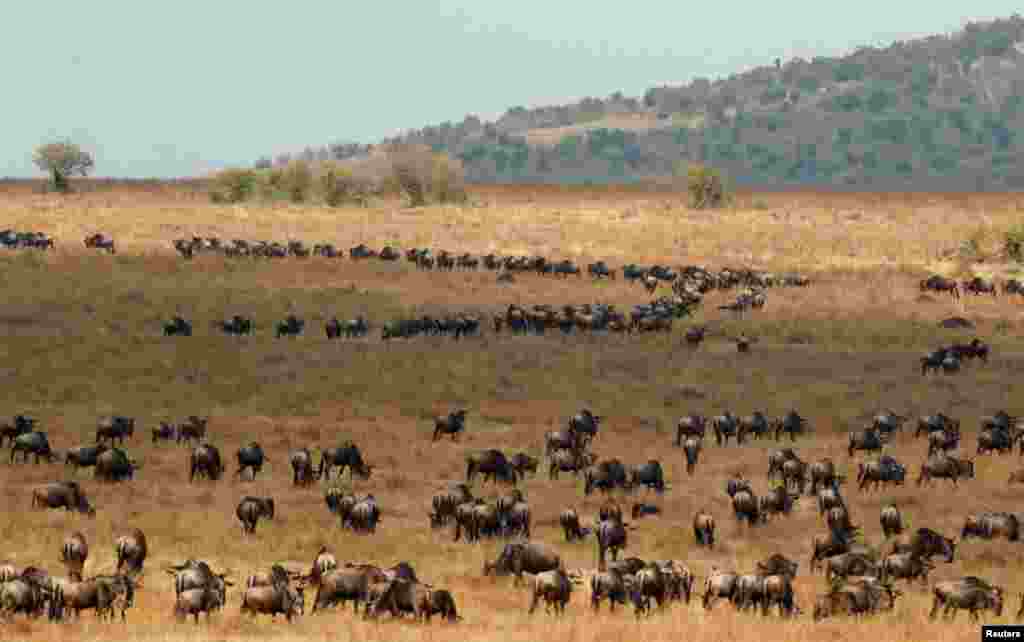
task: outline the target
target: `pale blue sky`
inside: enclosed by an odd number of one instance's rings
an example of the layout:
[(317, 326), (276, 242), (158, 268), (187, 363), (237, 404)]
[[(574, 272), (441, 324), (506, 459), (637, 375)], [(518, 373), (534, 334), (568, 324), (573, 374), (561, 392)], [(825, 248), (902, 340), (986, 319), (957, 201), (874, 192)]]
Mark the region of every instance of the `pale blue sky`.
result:
[(733, 2), (522, 0), (340, 2), (336, 0), (293, 0), (277, 3), (231, 0), (177, 0), (172, 3), (149, 0), (6, 0), (0, 25), (0, 58), (3, 62), (0, 176), (32, 176), (31, 149), (48, 138), (70, 136), (95, 154), (98, 176), (157, 177), (193, 175), (223, 164), (249, 164), (259, 156), (340, 140), (373, 142), (402, 130), (461, 118), (469, 112), (490, 119), (513, 105), (535, 106), (621, 92), (637, 96), (652, 85), (683, 83), (696, 76), (718, 77), (793, 56), (840, 55), (860, 45), (888, 45), (891, 41), (959, 30), (967, 21), (1007, 17), (1020, 8), (1019, 0), (983, 0), (966, 4), (917, 0)]

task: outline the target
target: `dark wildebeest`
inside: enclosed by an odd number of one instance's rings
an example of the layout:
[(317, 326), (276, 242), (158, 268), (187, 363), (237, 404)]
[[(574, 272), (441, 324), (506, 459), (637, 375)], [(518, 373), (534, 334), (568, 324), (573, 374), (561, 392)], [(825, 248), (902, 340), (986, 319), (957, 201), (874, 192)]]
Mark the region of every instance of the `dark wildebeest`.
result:
[(63, 508), (68, 511), (75, 511), (85, 514), (89, 517), (94, 517), (96, 512), (89, 502), (82, 490), (76, 482), (54, 482), (33, 488), (32, 507), (49, 508)]
[(678, 421), (675, 445), (680, 447), (684, 437), (689, 436), (696, 437), (700, 439), (704, 439), (706, 432), (706, 424), (707, 420), (704, 416), (696, 414), (690, 414), (683, 417)]
[(702, 449), (702, 440), (696, 437), (690, 436), (684, 440), (683, 446), (686, 459), (686, 469), (688, 474), (692, 475), (699, 460), (699, 456)]
[(650, 599), (654, 599), (658, 608), (668, 601), (669, 593), (668, 578), (657, 563), (649, 563), (635, 574), (628, 584), (630, 598), (634, 605), (635, 613), (638, 618), (644, 612), (650, 613)]
[(705, 610), (710, 610), (715, 600), (723, 598), (735, 603), (737, 583), (739, 576), (734, 572), (728, 571), (724, 571), (712, 565), (711, 571), (705, 581), (702, 605)]
[(730, 498), (734, 497), (736, 493), (745, 490), (752, 493), (752, 487), (749, 480), (743, 478), (737, 474), (737, 475), (727, 481), (726, 487), (726, 491)]
[(241, 525), (243, 534), (254, 533), (257, 524), (261, 517), (273, 520), (274, 516), (274, 499), (267, 497), (263, 497), (245, 496), (240, 502), (236, 509), (236, 515)]
[(520, 452), (513, 456), (511, 460), (511, 464), (519, 476), (525, 478), (527, 471), (536, 475), (539, 462), (537, 459), (525, 453)]
[(903, 427), (903, 423), (907, 418), (903, 416), (897, 415), (890, 410), (877, 415), (873, 419), (872, 428), (883, 434), (888, 435), (897, 432), (901, 432)]
[(435, 424), (432, 441), (437, 441), (440, 436), (445, 435), (451, 435), (452, 441), (455, 441), (458, 434), (465, 430), (465, 425), (466, 409), (461, 409), (450, 413), (445, 417), (434, 417), (434, 424)]
[(219, 451), (216, 447), (210, 444), (202, 444), (193, 451), (190, 462), (190, 483), (194, 480), (197, 475), (205, 476), (207, 478), (214, 481), (219, 480), (224, 471), (224, 468)]
[(826, 558), (826, 580), (832, 582), (834, 578), (845, 578), (853, 576), (879, 576), (880, 568), (876, 561), (859, 552), (846, 552)]
[(849, 552), (853, 539), (853, 534), (849, 532), (830, 530), (829, 535), (817, 535), (812, 538), (812, 555), (810, 559), (810, 569), (812, 573), (818, 568), (819, 562), (833, 556)]
[(1014, 437), (1009, 430), (997, 427), (991, 427), (980, 430), (977, 439), (977, 455), (989, 454), (994, 451), (1000, 454), (1008, 454), (1012, 452)]
[(133, 478), (135, 471), (142, 466), (129, 458), (126, 452), (118, 448), (112, 448), (102, 453), (97, 459), (94, 476), (98, 480), (112, 482), (121, 481)]
[(189, 444), (193, 441), (200, 442), (206, 438), (206, 431), (208, 422), (208, 418), (203, 418), (193, 415), (188, 417), (186, 421), (177, 426), (177, 433), (176, 442), (180, 443), (183, 441)]
[(606, 553), (610, 552), (613, 561), (617, 560), (620, 551), (627, 546), (628, 538), (626, 529), (621, 520), (609, 519), (604, 519), (595, 524), (594, 531), (598, 549), (598, 567), (600, 571), (606, 569)]
[(695, 516), (693, 522), (694, 533), (697, 544), (711, 548), (714, 546), (715, 526), (714, 518), (710, 513), (705, 510), (700, 510)]
[(591, 604), (595, 612), (599, 611), (600, 604), (604, 599), (608, 599), (610, 611), (614, 614), (616, 605), (625, 605), (627, 597), (626, 585), (622, 574), (613, 568), (609, 570), (598, 572), (591, 576)]
[(569, 429), (553, 431), (545, 433), (545, 455), (550, 456), (559, 450), (567, 450), (575, 453), (583, 451), (585, 446), (584, 441), (584, 436)]
[(876, 430), (871, 428), (863, 430), (849, 433), (848, 452), (848, 456), (852, 457), (855, 451), (865, 451), (869, 452), (876, 451), (880, 451), (885, 445), (880, 433)]
[(788, 433), (792, 442), (798, 433), (802, 433), (806, 428), (806, 419), (801, 416), (794, 410), (790, 410), (780, 420), (776, 420), (775, 425), (775, 436), (776, 440), (780, 440), (782, 433)]
[(487, 449), (466, 456), (467, 467), (466, 482), (471, 484), (477, 473), (482, 474), (484, 483), (490, 478), (495, 483), (500, 480), (514, 485), (518, 484), (518, 476), (514, 468), (502, 451), (495, 449)]
[(592, 453), (586, 453), (576, 450), (559, 449), (549, 456), (549, 479), (558, 479), (560, 472), (572, 472), (574, 476), (578, 476), (579, 472), (594, 464), (595, 458)]
[(776, 486), (769, 491), (766, 495), (761, 497), (759, 509), (760, 515), (762, 522), (767, 522), (769, 515), (776, 514), (788, 515), (791, 511), (796, 501), (801, 496), (798, 494), (790, 494), (786, 488), (781, 486)]
[(27, 463), (29, 455), (33, 455), (36, 464), (40, 464), (40, 457), (51, 463), (57, 459), (56, 455), (52, 450), (48, 440), (47, 433), (35, 431), (22, 434), (14, 438), (11, 448), (10, 463), (14, 462), (18, 453), (22, 453), (22, 462)]
[(69, 578), (73, 581), (81, 581), (85, 563), (88, 557), (89, 549), (85, 535), (77, 531), (70, 535), (64, 540), (61, 551), (61, 562), (66, 566)]
[(340, 602), (343, 609), (346, 602), (351, 601), (355, 612), (358, 613), (360, 601), (364, 603), (364, 612), (369, 606), (369, 586), (372, 579), (377, 579), (374, 569), (359, 567), (340, 567), (327, 572), (321, 578), (318, 584), (317, 592), (312, 609), (313, 612)]
[(635, 488), (639, 485), (644, 485), (649, 490), (653, 489), (659, 493), (663, 493), (666, 487), (664, 479), (663, 469), (659, 461), (652, 459), (645, 463), (632, 467), (630, 471), (629, 487)]
[(81, 446), (68, 450), (65, 456), (65, 465), (73, 465), (76, 473), (83, 467), (92, 467), (96, 465), (97, 459), (102, 453), (106, 451), (109, 447), (103, 444), (97, 444), (88, 446)]
[(732, 497), (732, 501), (734, 516), (738, 522), (747, 521), (750, 526), (755, 526), (761, 521), (759, 500), (752, 492), (745, 490), (741, 490)]
[(339, 467), (339, 478), (348, 467), (351, 479), (357, 475), (362, 479), (369, 479), (372, 473), (373, 466), (365, 464), (359, 449), (352, 441), (347, 441), (339, 447), (323, 449), (319, 469), (317, 474), (319, 478), (329, 480), (332, 467)]
[(989, 512), (975, 515), (970, 515), (966, 518), (961, 535), (961, 539), (965, 540), (973, 536), (985, 539), (992, 539), (1000, 536), (1004, 537), (1009, 541), (1018, 541), (1020, 537), (1020, 524), (1018, 519), (1014, 514), (1003, 512), (993, 513)]
[(118, 537), (115, 543), (115, 551), (117, 562), (116, 571), (119, 575), (124, 567), (128, 575), (137, 576), (142, 573), (144, 562), (148, 554), (148, 548), (145, 535), (142, 530), (135, 528), (130, 533)]
[(820, 515), (824, 515), (828, 510), (834, 507), (845, 507), (845, 502), (838, 489), (831, 487), (820, 489), (817, 495), (817, 504)]
[(311, 453), (307, 448), (293, 449), (288, 457), (293, 471), (293, 485), (298, 486), (305, 486), (311, 484), (316, 478), (313, 467), (313, 458)]
[(929, 457), (941, 451), (944, 453), (958, 448), (961, 436), (959, 430), (953, 430), (931, 431), (928, 436), (929, 447), (928, 452)]
[(947, 455), (932, 456), (922, 464), (917, 482), (919, 486), (927, 480), (930, 484), (933, 479), (944, 478), (951, 480), (954, 486), (958, 485), (958, 479), (962, 477), (970, 479), (974, 478), (974, 468), (973, 461), (954, 458)]
[(769, 455), (769, 466), (767, 474), (768, 479), (771, 480), (777, 475), (781, 476), (783, 467), (786, 461), (800, 459), (792, 448), (786, 448), (772, 451)]
[(939, 275), (932, 275), (926, 279), (919, 282), (921, 292), (931, 291), (940, 292), (949, 292), (953, 298), (958, 300), (960, 296), (959, 286), (955, 280), (946, 278)]
[(892, 457), (882, 456), (877, 461), (873, 460), (858, 465), (858, 479), (859, 489), (864, 490), (869, 484), (877, 488), (879, 484), (891, 484), (901, 485), (905, 482), (906, 472), (905, 467), (897, 462)]
[(35, 419), (24, 415), (15, 415), (13, 423), (0, 425), (0, 447), (7, 439), (12, 446), (16, 437), (33, 431), (37, 423)]
[(304, 586), (300, 584), (294, 587), (282, 586), (261, 586), (249, 588), (244, 592), (240, 609), (242, 613), (248, 613), (253, 616), (260, 613), (270, 614), (272, 621), (277, 614), (284, 614), (289, 623), (294, 616), (304, 614)]
[(425, 614), (429, 609), (430, 587), (417, 582), (401, 579), (393, 579), (380, 588), (378, 593), (364, 611), (366, 618), (378, 617), (382, 612), (386, 611), (393, 617), (399, 617), (406, 613), (411, 613), (414, 619), (425, 618)]
[(753, 435), (754, 439), (759, 439), (770, 431), (770, 423), (766, 416), (760, 411), (754, 411), (751, 416), (740, 418), (739, 430), (743, 435), (745, 440), (746, 435)]
[(585, 408), (578, 413), (570, 418), (568, 428), (572, 431), (583, 436), (585, 440), (591, 440), (597, 435), (602, 416), (593, 414), (589, 409)]
[(847, 583), (832, 587), (828, 593), (818, 597), (815, 604), (813, 616), (815, 622), (836, 615), (863, 615), (878, 612), (882, 607), (882, 597), (886, 597), (886, 609), (891, 611), (894, 606), (895, 598), (902, 594), (888, 586), (863, 580), (856, 583)]
[(264, 454), (260, 445), (256, 442), (252, 442), (240, 448), (237, 452), (238, 469), (234, 476), (240, 479), (247, 468), (251, 473), (251, 480), (255, 480), (256, 474), (261, 471), (264, 461)]
[(187, 590), (194, 589), (208, 588), (217, 592), (221, 606), (226, 605), (227, 587), (234, 585), (227, 579), (228, 573), (214, 573), (206, 562), (192, 559), (188, 559), (184, 563), (167, 567), (166, 572), (174, 577), (175, 595), (180, 595)]
[(797, 494), (802, 494), (808, 480), (808, 464), (797, 458), (786, 460), (782, 465), (782, 478), (784, 486), (787, 490), (791, 487), (795, 488)]
[(449, 488), (435, 495), (432, 500), (432, 506), (433, 510), (431, 514), (432, 523), (436, 523), (437, 526), (442, 526), (448, 523), (450, 519), (455, 518), (456, 507), (463, 503), (470, 502), (474, 499), (472, 493), (467, 485), (463, 483), (450, 484)]
[(114, 239), (109, 237), (102, 233), (95, 233), (88, 236), (84, 239), (84, 247), (104, 250), (111, 254), (117, 253), (116, 252)]
[(595, 488), (606, 493), (617, 487), (626, 488), (628, 483), (626, 469), (618, 459), (614, 458), (602, 461), (585, 471), (585, 484), (584, 491), (585, 495), (590, 495)]
[(152, 429), (152, 443), (156, 444), (161, 441), (172, 441), (176, 439), (177, 434), (177, 430), (175, 426), (166, 422), (161, 421), (159, 427)]
[(1004, 590), (1000, 587), (991, 585), (975, 577), (966, 577), (959, 580), (942, 582), (936, 584), (933, 588), (934, 602), (928, 617), (933, 618), (937, 615), (939, 608), (943, 607), (943, 615), (955, 620), (957, 610), (964, 609), (969, 611), (971, 621), (979, 621), (979, 611), (990, 610), (998, 617), (1002, 615)]
[(275, 326), (275, 337), (280, 338), (283, 336), (289, 336), (294, 337), (300, 335), (304, 328), (304, 320), (299, 319), (295, 315), (289, 314), (283, 321), (279, 321)]
[(513, 584), (520, 585), (523, 573), (537, 574), (546, 571), (564, 568), (561, 558), (555, 549), (542, 542), (514, 542), (506, 544), (498, 558), (492, 563), (484, 562), (483, 573), (485, 577), (493, 574), (499, 576), (514, 574), (516, 578)]
[(727, 410), (723, 415), (716, 416), (711, 419), (711, 427), (715, 434), (716, 441), (719, 446), (723, 445), (727, 445), (730, 437), (735, 437), (738, 443), (742, 443), (742, 435), (739, 434), (739, 418)]
[(540, 600), (544, 599), (546, 612), (550, 614), (550, 608), (554, 608), (556, 614), (564, 614), (565, 608), (571, 599), (572, 587), (572, 581), (562, 568), (537, 573), (533, 580), (531, 604), (529, 610), (530, 615), (534, 612)]
[(109, 440), (112, 446), (115, 442), (123, 443), (124, 439), (134, 435), (135, 418), (114, 415), (116, 416), (106, 417), (99, 420), (96, 433), (96, 442), (99, 443)]
[(927, 584), (928, 575), (934, 566), (931, 562), (911, 553), (899, 553), (889, 555), (883, 559), (881, 566), (881, 573), (880, 578), (883, 582), (887, 582), (891, 579), (901, 579), (909, 581), (919, 579), (923, 585)]
[(164, 336), (192, 336), (192, 324), (180, 316), (174, 316), (170, 322), (163, 324), (163, 330)]
[(194, 622), (198, 624), (200, 613), (206, 613), (208, 623), (211, 612), (221, 609), (224, 605), (219, 593), (214, 588), (199, 588), (189, 589), (177, 595), (174, 610), (174, 616), (180, 620), (186, 619), (188, 615), (194, 615)]
[(810, 476), (811, 486), (809, 490), (809, 494), (816, 494), (820, 488), (825, 488), (829, 487), (836, 488), (841, 483), (842, 479), (836, 472), (835, 465), (831, 458), (827, 457), (823, 459), (812, 463), (809, 470)]
[(901, 514), (895, 505), (889, 504), (882, 508), (880, 514), (880, 522), (884, 537), (887, 538), (893, 535), (900, 535), (903, 531), (903, 526)]
[(918, 420), (917, 427), (914, 434), (915, 438), (919, 437), (923, 434), (930, 434), (931, 432), (947, 430), (953, 432), (958, 432), (960, 427), (960, 421), (951, 418), (939, 412), (938, 414), (921, 417)]
[(581, 526), (577, 512), (572, 508), (567, 508), (560, 514), (559, 523), (564, 532), (565, 536), (567, 542), (584, 539), (586, 535), (591, 530)]
[(890, 552), (894, 554), (908, 552), (927, 559), (937, 555), (944, 555), (947, 563), (953, 563), (957, 542), (953, 539), (947, 538), (929, 528), (920, 528), (912, 533), (900, 535), (893, 543)]
[(350, 520), (353, 531), (359, 533), (371, 533), (375, 532), (376, 526), (381, 520), (379, 507), (373, 495), (369, 494), (365, 498), (358, 502), (352, 507), (350, 515)]

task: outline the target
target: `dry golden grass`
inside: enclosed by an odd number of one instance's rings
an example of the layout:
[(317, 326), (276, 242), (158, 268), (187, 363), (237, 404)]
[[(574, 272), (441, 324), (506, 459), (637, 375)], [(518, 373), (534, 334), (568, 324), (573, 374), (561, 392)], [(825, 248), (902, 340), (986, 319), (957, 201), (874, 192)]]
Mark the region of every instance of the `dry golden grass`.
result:
[[(506, 579), (481, 578), (482, 561), (496, 555), (501, 543), (454, 544), (449, 531), (429, 531), (426, 513), (434, 490), (464, 475), (464, 454), (486, 446), (540, 453), (542, 435), (586, 403), (608, 418), (594, 449), (631, 463), (658, 457), (672, 486), (664, 496), (619, 497), (654, 502), (664, 514), (640, 521), (625, 553), (649, 559), (681, 558), (703, 578), (713, 564), (745, 571), (773, 551), (799, 559), (798, 603), (808, 612), (825, 579), (808, 574), (809, 537), (825, 528), (807, 498), (792, 515), (751, 531), (734, 523), (723, 487), (727, 475), (741, 471), (765, 491), (768, 443), (706, 448), (696, 476), (686, 477), (682, 452), (671, 447), (675, 420), (685, 412), (801, 410), (816, 430), (795, 445), (804, 460), (830, 456), (853, 478), (859, 457), (846, 457), (844, 430), (860, 426), (880, 406), (918, 415), (943, 410), (965, 421), (965, 447), (972, 452), (978, 416), (1003, 408), (1021, 414), (1016, 383), (1024, 367), (1019, 338), (1019, 306), (1003, 298), (918, 302), (917, 270), (938, 267), (934, 258), (985, 224), (993, 237), (1020, 217), (1020, 201), (1010, 196), (742, 195), (739, 209), (717, 213), (687, 211), (679, 194), (634, 191), (489, 188), (473, 194), (485, 207), (403, 210), (395, 203), (360, 211), (291, 207), (216, 207), (187, 192), (116, 190), (58, 199), (12, 190), (0, 196), (0, 226), (44, 231), (58, 238), (57, 253), (0, 253), (6, 301), (0, 316), (0, 402), (5, 416), (24, 411), (39, 417), (59, 451), (90, 440), (97, 415), (116, 412), (137, 416), (143, 429), (125, 448), (145, 464), (134, 481), (110, 487), (79, 476), (100, 512), (94, 522), (60, 512), (28, 511), (30, 486), (71, 475), (57, 465), (0, 465), (0, 556), (60, 573), (59, 542), (74, 529), (83, 530), (93, 550), (86, 572), (110, 570), (116, 534), (140, 526), (151, 541), (146, 577), (127, 625), (98, 623), (88, 614), (79, 623), (0, 622), (2, 640), (235, 640), (253, 637), (293, 639), (588, 641), (707, 639), (821, 640), (962, 640), (980, 634), (962, 613), (953, 625), (928, 621), (929, 594), (911, 587), (890, 616), (815, 624), (806, 616), (790, 622), (736, 614), (724, 604), (705, 614), (696, 600), (637, 623), (630, 612), (591, 614), (587, 587), (578, 588), (565, 620), (525, 612), (529, 595)], [(493, 251), (678, 263), (747, 264), (812, 272), (819, 281), (809, 289), (771, 292), (766, 310), (744, 321), (720, 319), (714, 307), (731, 295), (712, 293), (697, 318), (715, 330), (695, 354), (679, 347), (681, 328), (670, 337), (484, 337), (461, 342), (424, 338), (383, 346), (377, 337), (338, 344), (322, 339), (321, 320), (366, 312), (376, 324), (405, 308), (495, 310), (511, 302), (611, 301), (622, 305), (647, 300), (637, 287), (525, 276), (503, 287), (490, 274), (423, 274), (402, 265), (312, 259), (258, 262), (203, 258), (187, 264), (170, 254), (169, 239), (193, 234), (316, 242), (423, 245), (475, 252)], [(161, 566), (193, 555), (234, 571), (236, 580), (277, 561), (307, 567), (321, 544), (345, 561), (411, 562), (421, 577), (453, 591), (465, 620), (457, 625), (361, 620), (348, 611), (304, 617), (292, 625), (240, 617), (238, 590), (209, 625), (176, 624), (171, 616), (174, 592)], [(881, 544), (877, 510), (886, 501), (896, 501), (912, 524), (957, 534), (968, 511), (1015, 509), (1023, 492), (1005, 485), (1021, 460), (1016, 456), (978, 458), (977, 479), (959, 486), (846, 494), (869, 542)], [(318, 450), (351, 437), (378, 471), (356, 490), (376, 494), (385, 517), (374, 537), (340, 530), (323, 503), (323, 487), (292, 489), (286, 452), (302, 445)], [(257, 482), (187, 483), (188, 448), (151, 445), (145, 435), (161, 419), (179, 419), (190, 413), (211, 414), (210, 437), (230, 462), (241, 443), (258, 439), (271, 459)], [(543, 473), (523, 486), (534, 512), (535, 537), (556, 544), (572, 569), (595, 567), (595, 544), (563, 544), (557, 514), (572, 504), (589, 520), (600, 503), (569, 476), (553, 482)], [(921, 379), (912, 364), (919, 351), (960, 334), (935, 329), (935, 320), (956, 312), (974, 318), (995, 349), (991, 365), (970, 364), (958, 377)], [(1005, 586), (1012, 597), (1000, 622), (1013, 621), (1022, 571), (1021, 544), (971, 542), (959, 548), (955, 564), (939, 564), (932, 581), (976, 573)], [(244, 539), (232, 513), (244, 494), (274, 496), (279, 516)], [(459, 443), (429, 441), (429, 416), (457, 403), (469, 406), (468, 432)], [(209, 322), (239, 311), (256, 317), (257, 336), (232, 341), (209, 330)], [(713, 552), (695, 548), (690, 519), (703, 506), (718, 517), (720, 545)], [(270, 324), (291, 309), (307, 319), (307, 335), (290, 342), (269, 337)], [(159, 337), (159, 321), (177, 310), (195, 322), (196, 336), (184, 340)], [(80, 251), (81, 238), (96, 229), (114, 235), (121, 250), (115, 258)], [(926, 446), (903, 434), (889, 450), (916, 474)], [(741, 330), (762, 338), (742, 359), (725, 337)], [(756, 198), (769, 209), (745, 208)]]

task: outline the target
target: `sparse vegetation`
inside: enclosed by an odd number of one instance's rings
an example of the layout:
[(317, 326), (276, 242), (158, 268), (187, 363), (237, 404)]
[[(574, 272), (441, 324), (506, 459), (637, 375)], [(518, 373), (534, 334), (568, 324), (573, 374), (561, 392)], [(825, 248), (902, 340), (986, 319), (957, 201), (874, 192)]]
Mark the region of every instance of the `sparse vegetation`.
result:
[(69, 140), (61, 140), (40, 145), (34, 152), (33, 162), (42, 171), (47, 172), (50, 176), (50, 185), (56, 192), (67, 193), (70, 189), (70, 178), (74, 175), (86, 176), (94, 169), (94, 160), (91, 154), (83, 150), (76, 144)]

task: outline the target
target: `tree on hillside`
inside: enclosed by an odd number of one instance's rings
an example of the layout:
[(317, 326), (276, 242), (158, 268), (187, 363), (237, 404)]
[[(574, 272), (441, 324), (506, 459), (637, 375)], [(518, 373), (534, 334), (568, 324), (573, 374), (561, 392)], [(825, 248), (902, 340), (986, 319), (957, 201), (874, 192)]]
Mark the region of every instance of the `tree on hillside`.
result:
[(94, 168), (94, 161), (91, 155), (69, 140), (62, 140), (43, 144), (36, 148), (33, 159), (34, 164), (41, 170), (50, 174), (53, 188), (58, 192), (65, 193), (69, 191), (70, 187), (68, 179), (76, 173), (84, 177)]

